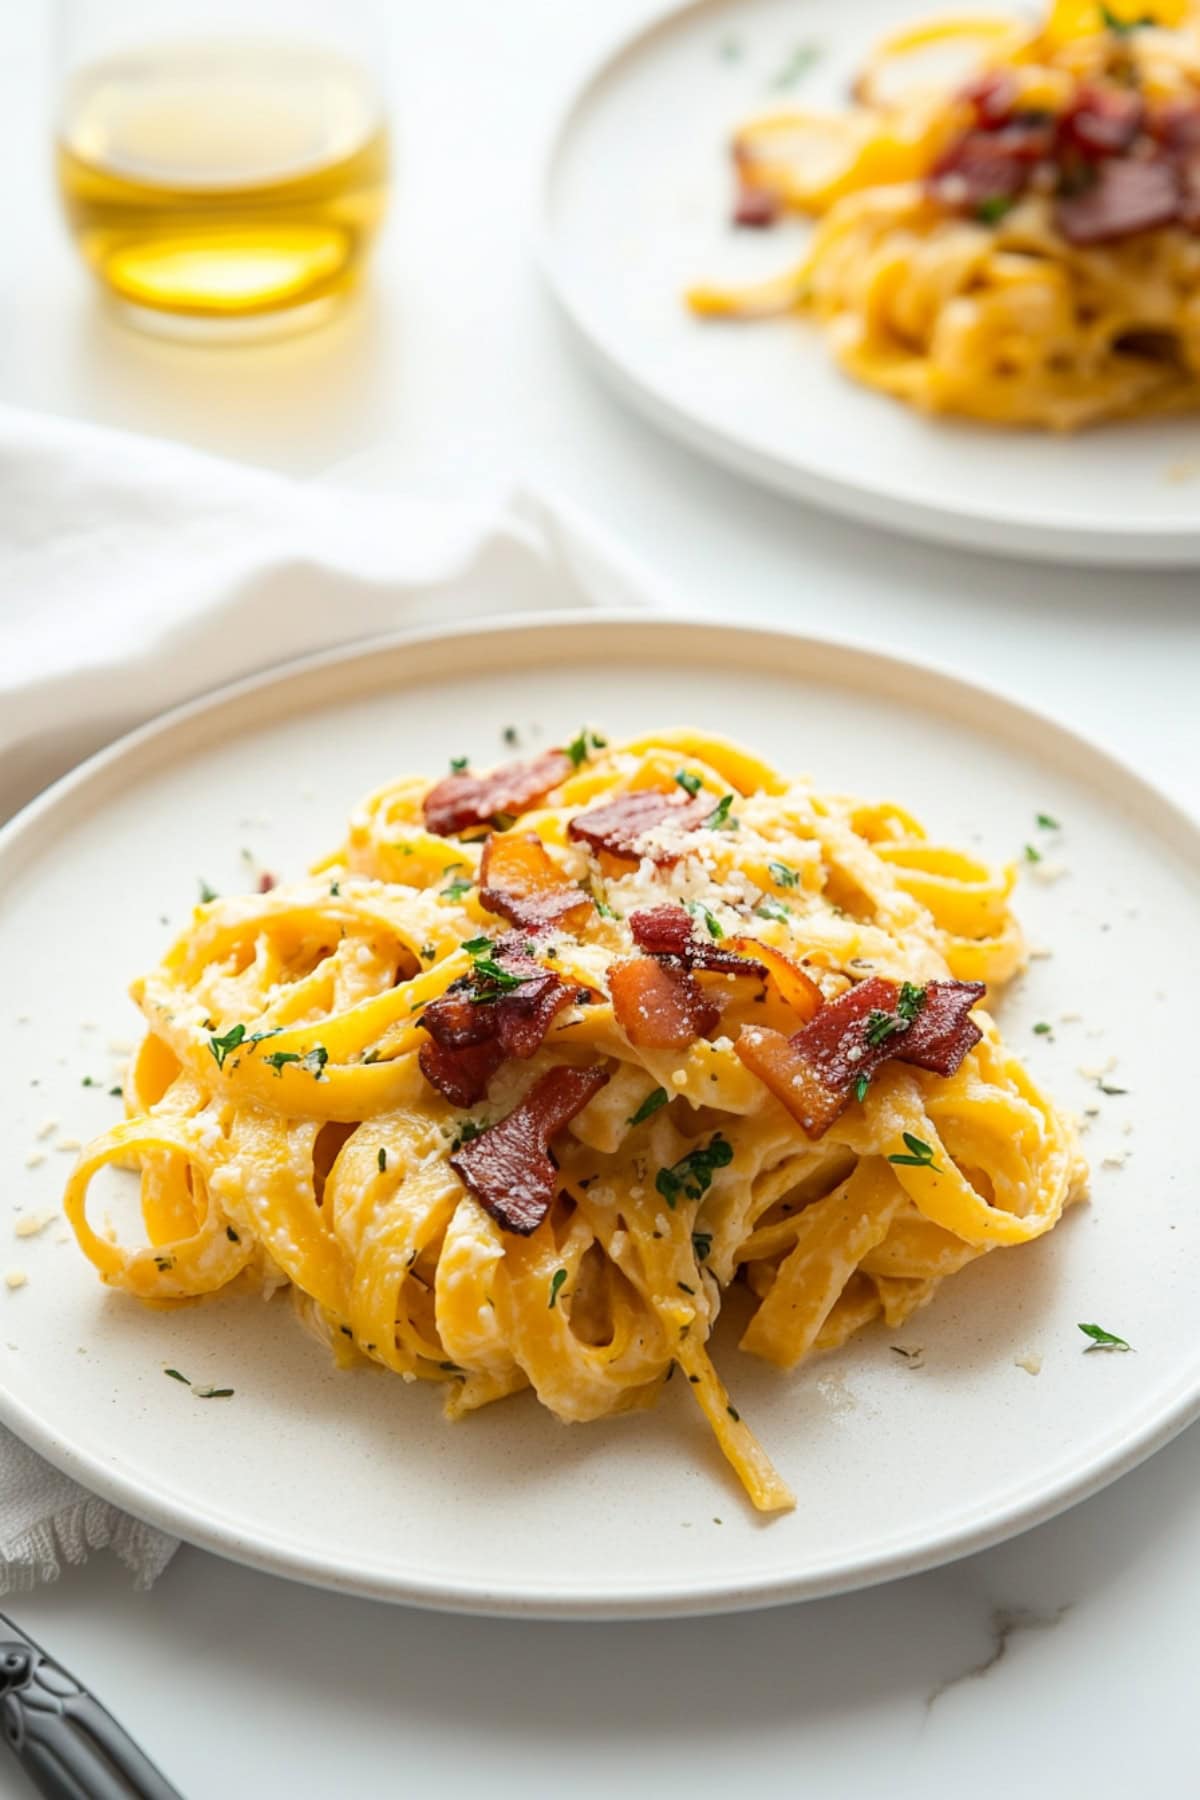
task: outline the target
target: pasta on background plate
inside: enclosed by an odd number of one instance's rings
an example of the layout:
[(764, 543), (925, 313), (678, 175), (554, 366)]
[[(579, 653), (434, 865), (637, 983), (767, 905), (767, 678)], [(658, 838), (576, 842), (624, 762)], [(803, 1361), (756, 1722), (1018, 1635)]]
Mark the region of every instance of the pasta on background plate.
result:
[(734, 138), (738, 223), (761, 227), (790, 212), (819, 220), (803, 262), (769, 282), (749, 289), (694, 288), (688, 302), (700, 316), (743, 318), (798, 311), (822, 325), (838, 363), (853, 377), (930, 412), (956, 414), (999, 424), (1070, 430), (1106, 420), (1195, 409), (1200, 403), (1200, 9), (1190, 0), (1056, 0), (1043, 24), (1034, 26), (1014, 14), (934, 19), (895, 34), (875, 49), (844, 112), (779, 110), (748, 122)]
[[(126, 1079), (126, 1118), (86, 1148), (67, 1188), (66, 1209), (83, 1249), (106, 1282), (156, 1305), (287, 1285), (303, 1318), (345, 1366), (363, 1362), (444, 1386), (451, 1419), (529, 1387), (559, 1419), (581, 1422), (651, 1405), (677, 1371), (758, 1509), (785, 1509), (793, 1497), (728, 1394), (707, 1347), (724, 1295), (735, 1282), (744, 1296), (743, 1349), (786, 1370), (880, 1319), (895, 1328), (969, 1261), (1050, 1231), (1085, 1177), (1071, 1129), (1001, 1039), (983, 1001), (1022, 965), (1024, 947), (1009, 904), (1014, 874), (932, 841), (902, 808), (818, 792), (718, 737), (664, 730), (614, 749), (594, 734), (484, 774), (457, 766), (442, 780), (402, 777), (355, 808), (344, 844), (301, 881), (203, 903), (161, 964), (132, 987), (149, 1028)], [(89, 1183), (106, 1164), (139, 1169), (146, 1242), (122, 1243), (88, 1218)]]

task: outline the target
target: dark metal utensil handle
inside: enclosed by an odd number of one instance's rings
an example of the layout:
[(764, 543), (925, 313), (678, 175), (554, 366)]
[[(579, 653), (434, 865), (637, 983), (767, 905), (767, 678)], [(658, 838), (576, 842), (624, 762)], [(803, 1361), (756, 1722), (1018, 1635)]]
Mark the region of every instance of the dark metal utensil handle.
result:
[(6, 1617), (0, 1613), (0, 1725), (5, 1740), (46, 1800), (183, 1800), (179, 1794), (95, 1697)]

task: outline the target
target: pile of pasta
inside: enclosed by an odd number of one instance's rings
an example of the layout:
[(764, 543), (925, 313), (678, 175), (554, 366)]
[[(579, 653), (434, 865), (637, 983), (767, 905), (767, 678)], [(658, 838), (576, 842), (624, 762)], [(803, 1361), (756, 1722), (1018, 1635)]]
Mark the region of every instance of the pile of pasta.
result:
[(802, 263), (775, 279), (749, 289), (696, 288), (687, 298), (704, 317), (753, 317), (798, 310), (818, 320), (840, 365), (854, 377), (929, 412), (957, 414), (995, 423), (1069, 430), (1116, 418), (1193, 409), (1200, 401), (1200, 16), (1194, 0), (1056, 0), (1045, 23), (1034, 26), (1010, 16), (950, 18), (918, 24), (879, 45), (856, 86), (853, 106), (840, 113), (781, 109), (747, 123), (734, 140), (741, 223), (763, 225), (788, 212), (820, 220)]
[[(1014, 874), (932, 841), (901, 808), (818, 792), (720, 738), (666, 730), (616, 748), (585, 732), (570, 746), (485, 773), (399, 779), (355, 809), (344, 844), (301, 881), (203, 903), (158, 967), (132, 986), (148, 1028), (125, 1082), (126, 1118), (83, 1150), (65, 1204), (80, 1245), (106, 1283), (159, 1306), (287, 1285), (303, 1318), (344, 1365), (368, 1361), (410, 1380), (442, 1383), (451, 1419), (529, 1387), (560, 1420), (581, 1422), (651, 1405), (677, 1369), (757, 1508), (783, 1509), (793, 1498), (730, 1397), (708, 1351), (723, 1296), (737, 1284), (745, 1317), (741, 1348), (786, 1370), (881, 1319), (894, 1329), (971, 1260), (1049, 1232), (1084, 1181), (1072, 1130), (1009, 1050), (979, 1000), (1022, 966), (1023, 943), (1009, 903)], [(140, 1171), (144, 1241), (125, 1242), (88, 1212), (89, 1183), (106, 1164)]]

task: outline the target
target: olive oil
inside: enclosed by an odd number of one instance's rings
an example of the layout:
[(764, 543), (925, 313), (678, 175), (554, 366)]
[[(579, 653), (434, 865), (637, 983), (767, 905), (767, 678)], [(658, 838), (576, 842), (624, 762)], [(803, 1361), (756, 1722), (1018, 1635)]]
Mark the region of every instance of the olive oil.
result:
[(377, 99), (365, 75), (338, 56), (297, 46), (216, 42), (166, 46), (106, 59), (80, 71), (68, 91), (58, 144), (58, 174), (68, 221), (85, 260), (110, 291), (144, 317), (204, 334), (252, 321), (308, 318), (324, 310), (355, 281), (381, 220), (387, 193), (388, 143)]

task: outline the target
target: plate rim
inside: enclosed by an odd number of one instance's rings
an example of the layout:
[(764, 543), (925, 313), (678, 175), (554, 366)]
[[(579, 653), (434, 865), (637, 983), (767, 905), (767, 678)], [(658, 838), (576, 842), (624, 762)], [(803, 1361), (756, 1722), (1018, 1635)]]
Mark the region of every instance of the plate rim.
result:
[[(1154, 1412), (1081, 1468), (1068, 1459), (1033, 1481), (1019, 1482), (1006, 1501), (981, 1504), (952, 1528), (892, 1542), (869, 1556), (794, 1572), (667, 1581), (656, 1587), (642, 1578), (619, 1589), (522, 1583), (519, 1589), (437, 1574), (432, 1577), (316, 1554), (275, 1528), (249, 1539), (235, 1522), (178, 1497), (166, 1478), (148, 1495), (137, 1479), (60, 1439), (31, 1407), (0, 1383), (0, 1423), (83, 1487), (170, 1534), (248, 1567), (355, 1596), (474, 1616), (571, 1619), (662, 1618), (754, 1610), (861, 1589), (932, 1569), (980, 1552), (1059, 1515), (1137, 1467), (1200, 1416), (1200, 1366), (1160, 1394)], [(1120, 811), (1133, 806), (1165, 850), (1200, 864), (1200, 815), (1090, 737), (997, 688), (942, 665), (845, 639), (759, 622), (732, 624), (697, 612), (575, 608), (486, 619), (470, 618), (388, 633), (296, 658), (222, 686), (170, 709), (120, 737), (59, 778), (0, 828), (0, 891), (7, 883), (10, 858), (19, 872), (23, 846), (37, 856), (60, 808), (131, 761), (130, 779), (140, 779), (142, 752), (186, 738), (189, 728), (277, 693), (282, 699), (309, 679), (334, 676), (379, 675), (382, 655), (503, 637), (521, 651), (562, 637), (561, 661), (579, 633), (619, 633), (613, 650), (627, 652), (630, 629), (684, 638), (684, 661), (703, 635), (726, 646), (757, 644), (761, 668), (769, 650), (788, 654), (784, 670), (799, 668), (823, 685), (864, 687), (852, 677), (868, 673), (876, 685), (889, 674), (936, 682), (939, 715), (975, 720), (978, 728), (1016, 744), (1032, 724), (1052, 742), (1077, 780), (1108, 776)], [(274, 717), (296, 716), (306, 706), (303, 697)], [(70, 815), (50, 841), (74, 828)], [(255, 729), (248, 714), (236, 729)]]
[(594, 97), (628, 63), (701, 14), (734, 11), (738, 0), (673, 0), (672, 4), (603, 47), (576, 76), (544, 135), (537, 161), (531, 249), (544, 283), (586, 357), (635, 411), (692, 451), (758, 484), (845, 518), (926, 541), (998, 554), (1014, 560), (1038, 558), (1078, 567), (1186, 569), (1200, 564), (1200, 522), (1183, 508), (1166, 519), (1115, 525), (1103, 517), (1085, 525), (1065, 523), (1026, 508), (1016, 511), (990, 506), (983, 496), (969, 508), (948, 506), (879, 482), (853, 484), (823, 471), (817, 463), (778, 456), (732, 426), (714, 424), (676, 398), (649, 383), (626, 359), (572, 276), (569, 258), (555, 231), (553, 196), (558, 170), (573, 129)]

